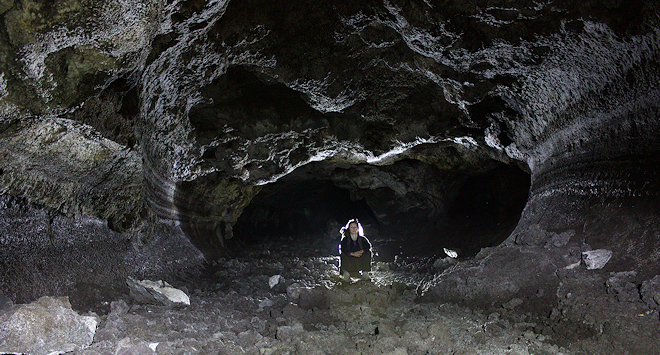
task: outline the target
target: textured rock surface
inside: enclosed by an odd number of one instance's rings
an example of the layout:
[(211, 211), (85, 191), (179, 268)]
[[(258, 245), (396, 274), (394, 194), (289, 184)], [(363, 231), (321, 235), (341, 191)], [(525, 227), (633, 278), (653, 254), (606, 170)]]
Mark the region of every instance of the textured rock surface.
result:
[(161, 280), (157, 281), (145, 280), (136, 280), (130, 277), (126, 281), (129, 288), (130, 295), (136, 302), (143, 303), (161, 304), (167, 306), (190, 305), (189, 296), (184, 292), (171, 286), (170, 284)]
[[(450, 304), (439, 305), (415, 302), (415, 280), (427, 276), (426, 272), (410, 272), (403, 262), (390, 264), (399, 271), (378, 271), (373, 274), (373, 282), (359, 281), (341, 282), (335, 273), (334, 257), (318, 257), (314, 247), (296, 249), (296, 256), (290, 255), (288, 246), (266, 244), (253, 246), (243, 257), (234, 259), (219, 259), (209, 275), (194, 282), (195, 290), (191, 292), (191, 306), (171, 309), (163, 306), (128, 304), (122, 300), (113, 302), (111, 312), (104, 317), (92, 346), (80, 354), (115, 354), (124, 351), (142, 354), (174, 354), (187, 351), (194, 353), (266, 354), (291, 353), (320, 354), (414, 354), (463, 352), (467, 354), (573, 354), (572, 350), (553, 344), (553, 331), (541, 334), (543, 328), (525, 316), (509, 317), (512, 313), (505, 309), (486, 313)], [(269, 286), (269, 275), (281, 273), (285, 286), (278, 290)]]
[(0, 313), (0, 351), (12, 353), (26, 353), (38, 355), (57, 354), (82, 350), (92, 344), (99, 321), (97, 316), (82, 316), (73, 311), (67, 298), (60, 298), (42, 297), (38, 301), (25, 305), (17, 306), (11, 309), (5, 310)]
[(6, 192), (18, 196), (29, 196), (32, 201), (47, 205), (68, 216), (81, 215), (91, 215), (106, 219), (110, 225), (121, 231), (129, 228), (135, 223), (143, 204), (142, 191), (144, 187), (141, 161), (137, 153), (101, 136), (90, 127), (74, 121), (52, 117), (46, 117), (41, 120), (27, 120), (10, 122), (3, 133), (3, 152), (1, 157), (3, 163), (2, 185), (8, 187)]
[[(199, 269), (205, 261), (231, 256), (236, 246), (296, 234), (314, 235), (311, 242), (329, 247), (340, 224), (357, 215), (383, 243), (382, 257), (391, 260), (405, 247), (410, 253), (440, 253), (445, 246), (472, 260), (451, 267), (420, 284), (419, 293), (425, 299), (488, 307), (485, 303), (508, 304), (514, 310), (553, 313), (564, 324), (581, 324), (577, 333), (592, 340), (604, 328), (632, 349), (645, 338), (625, 339), (624, 323), (645, 328), (646, 320), (624, 316), (653, 309), (655, 277), (660, 274), (660, 171), (658, 161), (660, 129), (660, 11), (657, 1), (468, 1), (396, 0), (357, 2), (295, 0), (275, 5), (268, 1), (0, 0), (0, 54), (0, 291), (16, 302), (28, 302), (44, 295), (70, 295), (75, 308), (110, 310), (108, 301), (122, 293), (126, 276), (161, 279)], [(610, 249), (612, 256), (602, 269), (586, 270), (580, 262), (583, 251)], [(617, 302), (609, 309), (594, 299), (605, 293)], [(126, 338), (127, 353), (148, 346)], [(597, 311), (613, 314), (610, 322), (592, 320)], [(596, 303), (589, 312), (574, 311), (582, 301)], [(644, 284), (643, 301), (629, 302)], [(612, 276), (633, 271), (630, 278)]]
[(36, 206), (23, 200), (2, 195), (0, 199), (0, 225), (3, 231), (0, 250), (1, 282), (3, 286), (3, 293), (18, 303), (30, 302), (46, 294), (55, 295), (68, 295), (76, 310), (93, 310), (100, 313), (107, 313), (109, 301), (128, 291), (123, 290), (128, 274), (139, 278), (160, 279), (167, 275), (193, 273), (203, 259), (201, 254), (182, 234), (179, 226), (167, 223), (152, 224), (130, 234), (122, 234), (112, 231), (104, 221), (94, 217), (79, 216), (70, 218), (57, 214), (53, 209)]

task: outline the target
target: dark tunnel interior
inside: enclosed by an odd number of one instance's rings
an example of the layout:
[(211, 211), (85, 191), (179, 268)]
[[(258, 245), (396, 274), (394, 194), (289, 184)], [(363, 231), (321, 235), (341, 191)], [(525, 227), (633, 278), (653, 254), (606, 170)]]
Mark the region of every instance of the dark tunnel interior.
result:
[(313, 178), (293, 184), (275, 184), (267, 186), (253, 201), (245, 210), (234, 230), (235, 235), (248, 243), (258, 241), (267, 238), (276, 238), (293, 235), (309, 235), (330, 232), (326, 230), (329, 226), (336, 225), (331, 221), (346, 221), (352, 218), (357, 218), (364, 224), (374, 225), (378, 224), (372, 210), (364, 200), (353, 201), (348, 190), (339, 188), (330, 181)]
[[(468, 175), (451, 172), (437, 172), (436, 180), (429, 176), (419, 178), (433, 179), (424, 184), (435, 184), (443, 193), (441, 198), (422, 200), (420, 196), (429, 195), (429, 191), (419, 191), (412, 187), (401, 197), (385, 186), (374, 189), (359, 188), (356, 183), (337, 176), (340, 170), (342, 175), (377, 174), (379, 170), (363, 170), (358, 166), (334, 166), (328, 163), (313, 163), (308, 167), (300, 168), (276, 182), (266, 185), (245, 209), (234, 227), (234, 238), (227, 244), (236, 248), (266, 241), (287, 243), (302, 236), (307, 242), (317, 244), (322, 253), (336, 253), (336, 245), (340, 239), (339, 230), (351, 217), (359, 219), (382, 260), (389, 261), (399, 254), (416, 255), (441, 253), (444, 247), (459, 251), (462, 257), (473, 256), (483, 248), (495, 246), (504, 241), (516, 226), (527, 201), (530, 184), (530, 175), (517, 168), (502, 164), (492, 170), (483, 173)], [(406, 171), (407, 163), (396, 163), (388, 169), (402, 176), (411, 174)], [(365, 176), (353, 178), (359, 181)]]

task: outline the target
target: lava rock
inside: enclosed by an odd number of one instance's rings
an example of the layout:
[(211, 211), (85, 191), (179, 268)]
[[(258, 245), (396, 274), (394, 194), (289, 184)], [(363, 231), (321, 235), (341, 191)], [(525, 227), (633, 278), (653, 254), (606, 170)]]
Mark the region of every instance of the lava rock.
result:
[(653, 278), (649, 280), (643, 282), (640, 291), (643, 301), (651, 308), (657, 310), (660, 306), (660, 275), (658, 275)]
[(600, 269), (605, 266), (612, 256), (613, 252), (609, 250), (603, 249), (594, 250), (588, 251), (582, 253), (582, 260), (585, 264), (587, 269), (590, 270)]
[(116, 349), (115, 354), (122, 355), (143, 355), (154, 354), (157, 347), (158, 343), (149, 344), (139, 339), (123, 338), (117, 345)]
[(555, 233), (551, 233), (550, 241), (549, 239), (543, 248), (549, 249), (553, 247), (557, 247), (557, 248), (565, 246), (575, 234), (575, 230), (569, 230), (559, 234)]
[(108, 315), (106, 320), (97, 331), (94, 339), (95, 342), (112, 341), (117, 341), (123, 338), (122, 334), (128, 328), (122, 317), (127, 314), (129, 307), (127, 303), (121, 300), (111, 302), (111, 311)]
[(27, 353), (37, 355), (69, 352), (83, 349), (92, 344), (96, 330), (100, 320), (97, 316), (82, 316), (73, 311), (67, 297), (55, 298), (45, 296), (30, 304), (16, 306), (9, 310), (0, 313), (0, 353)]
[(627, 272), (618, 272), (613, 274), (606, 282), (607, 289), (608, 293), (613, 294), (619, 302), (635, 302), (640, 300), (640, 294), (637, 286), (629, 280), (636, 277), (636, 272), (632, 271)]
[(131, 296), (136, 302), (141, 303), (162, 304), (167, 306), (190, 305), (190, 299), (184, 292), (173, 287), (166, 282), (162, 281), (157, 281), (145, 280), (139, 281), (129, 277), (126, 282), (129, 287)]
[(538, 224), (534, 224), (529, 227), (526, 231), (517, 235), (516, 240), (517, 244), (534, 246), (532, 245), (540, 245), (545, 244), (549, 237), (549, 234)]
[(290, 300), (294, 301), (298, 299), (299, 298), (301, 293), (304, 288), (305, 287), (301, 285), (298, 283), (294, 283), (287, 287), (287, 294)]
[(281, 275), (274, 275), (269, 278), (269, 286), (271, 289), (275, 286), (280, 283), (281, 277)]
[(328, 303), (326, 293), (327, 290), (322, 286), (318, 286), (314, 288), (306, 288), (301, 291), (300, 296), (298, 302), (299, 306), (303, 309), (328, 309)]
[(454, 258), (450, 257), (446, 257), (444, 258), (440, 258), (436, 260), (433, 264), (433, 267), (439, 269), (444, 269), (457, 263), (458, 261)]
[(283, 341), (290, 341), (300, 337), (304, 331), (303, 325), (300, 323), (296, 323), (292, 326), (282, 326), (277, 328), (277, 339)]

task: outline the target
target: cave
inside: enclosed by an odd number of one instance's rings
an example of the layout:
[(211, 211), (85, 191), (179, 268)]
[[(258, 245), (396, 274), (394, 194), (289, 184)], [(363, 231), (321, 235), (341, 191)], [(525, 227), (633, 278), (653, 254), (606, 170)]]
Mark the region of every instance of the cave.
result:
[[(515, 167), (503, 165), (486, 172), (475, 175), (469, 175), (444, 172), (416, 161), (400, 161), (384, 169), (372, 169), (366, 166), (355, 166), (344, 164), (312, 163), (296, 170), (276, 182), (264, 186), (245, 209), (233, 228), (233, 236), (242, 243), (259, 242), (270, 239), (307, 237), (312, 243), (328, 244), (323, 251), (335, 250), (340, 238), (339, 229), (350, 219), (357, 218), (367, 230), (379, 252), (380, 260), (392, 261), (399, 252), (408, 255), (431, 255), (442, 254), (444, 248), (461, 251), (461, 257), (474, 257), (481, 249), (497, 246), (508, 237), (517, 224), (527, 200), (530, 184), (528, 174)], [(408, 180), (408, 189), (397, 194), (394, 182), (406, 176), (417, 176)], [(365, 180), (392, 181), (392, 186), (366, 185)], [(416, 247), (401, 248), (413, 239)], [(420, 191), (421, 181), (431, 181), (423, 186), (424, 191)], [(435, 196), (430, 190), (443, 191)]]
[[(660, 346), (660, 19), (658, 1), (478, 1), (393, 0), (356, 2), (293, 0), (279, 5), (263, 0), (82, 1), (0, 1), (0, 316), (0, 354), (427, 354), (460, 353), (554, 354), (654, 354)], [(357, 275), (340, 275), (340, 233), (350, 219), (358, 219), (369, 244), (370, 268)]]

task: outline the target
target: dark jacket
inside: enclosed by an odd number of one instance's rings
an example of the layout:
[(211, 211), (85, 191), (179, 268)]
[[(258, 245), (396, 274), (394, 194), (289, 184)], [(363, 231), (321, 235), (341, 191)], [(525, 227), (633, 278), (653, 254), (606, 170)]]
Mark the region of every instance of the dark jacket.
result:
[(341, 253), (347, 255), (353, 252), (359, 251), (360, 250), (364, 250), (365, 253), (370, 252), (371, 248), (371, 244), (367, 238), (362, 236), (358, 236), (358, 237), (354, 243), (350, 236), (345, 235), (342, 239), (340, 244), (341, 246)]

